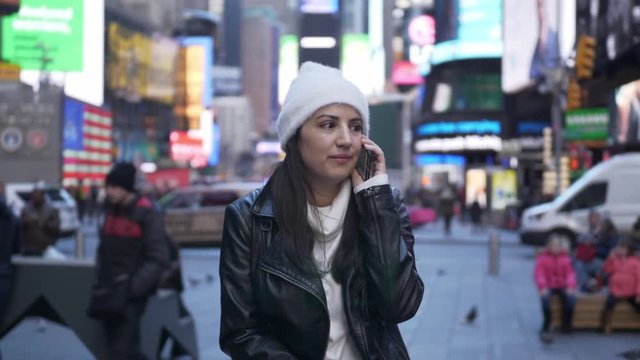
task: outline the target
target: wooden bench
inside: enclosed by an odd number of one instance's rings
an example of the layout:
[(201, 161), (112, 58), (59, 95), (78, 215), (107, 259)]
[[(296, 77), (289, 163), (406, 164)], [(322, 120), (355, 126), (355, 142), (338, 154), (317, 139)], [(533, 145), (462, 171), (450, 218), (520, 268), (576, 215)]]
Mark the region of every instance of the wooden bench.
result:
[[(600, 329), (602, 325), (601, 320), (602, 312), (604, 308), (606, 300), (606, 293), (600, 292), (601, 293), (591, 294), (578, 293), (576, 299), (576, 303), (572, 325), (574, 329)], [(616, 304), (612, 318), (612, 330), (640, 330), (640, 316), (628, 302), (621, 301)], [(554, 297), (551, 304), (552, 314), (552, 326), (556, 328), (561, 328), (561, 319), (562, 305), (559, 297)]]

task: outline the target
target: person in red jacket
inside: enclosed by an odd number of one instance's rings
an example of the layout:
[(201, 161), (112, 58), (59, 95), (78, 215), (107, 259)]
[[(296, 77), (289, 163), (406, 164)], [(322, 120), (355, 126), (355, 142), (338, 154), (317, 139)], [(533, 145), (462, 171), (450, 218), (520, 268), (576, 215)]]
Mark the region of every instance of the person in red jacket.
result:
[(557, 236), (553, 236), (549, 238), (546, 248), (536, 259), (534, 273), (534, 279), (540, 294), (544, 319), (540, 335), (541, 340), (546, 343), (553, 341), (549, 333), (551, 320), (551, 300), (554, 295), (561, 297), (563, 304), (563, 314), (562, 331), (566, 333), (571, 332), (573, 314), (575, 306), (576, 276), (571, 259), (568, 253), (568, 243), (564, 238)]
[(603, 329), (605, 333), (611, 333), (611, 319), (614, 307), (619, 300), (627, 300), (640, 314), (640, 259), (634, 255), (635, 248), (632, 242), (628, 241), (621, 241), (613, 250), (606, 260), (603, 268), (608, 277), (608, 282), (609, 292), (603, 316)]

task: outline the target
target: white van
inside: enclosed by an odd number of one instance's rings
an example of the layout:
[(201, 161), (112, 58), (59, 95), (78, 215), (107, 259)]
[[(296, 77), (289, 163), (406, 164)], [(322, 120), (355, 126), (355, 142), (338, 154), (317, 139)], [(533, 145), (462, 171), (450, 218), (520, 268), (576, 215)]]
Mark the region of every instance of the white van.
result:
[(608, 160), (597, 165), (588, 171), (565, 191), (553, 201), (528, 208), (523, 212), (520, 233), (521, 243), (533, 245), (543, 245), (550, 234), (559, 233), (574, 242), (578, 235), (586, 233), (588, 226), (588, 215), (591, 208), (597, 211), (605, 218), (610, 218), (620, 233), (629, 234), (633, 224), (640, 215), (640, 153), (628, 153), (615, 156)]

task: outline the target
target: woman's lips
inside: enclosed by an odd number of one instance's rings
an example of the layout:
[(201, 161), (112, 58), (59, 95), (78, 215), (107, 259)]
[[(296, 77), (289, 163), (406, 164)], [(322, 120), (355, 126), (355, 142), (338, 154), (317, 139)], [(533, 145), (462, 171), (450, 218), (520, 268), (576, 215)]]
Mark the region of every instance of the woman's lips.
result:
[(346, 164), (350, 162), (352, 158), (351, 156), (342, 156), (338, 155), (340, 156), (332, 156), (329, 158), (333, 160), (337, 163), (343, 165), (341, 164)]

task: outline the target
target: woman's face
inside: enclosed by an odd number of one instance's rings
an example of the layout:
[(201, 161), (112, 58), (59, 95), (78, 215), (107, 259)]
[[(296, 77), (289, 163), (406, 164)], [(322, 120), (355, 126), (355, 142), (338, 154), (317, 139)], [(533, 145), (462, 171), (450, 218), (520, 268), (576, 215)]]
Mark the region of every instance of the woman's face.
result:
[(350, 176), (355, 167), (362, 145), (362, 119), (359, 113), (351, 106), (342, 104), (332, 104), (323, 107), (314, 112), (301, 128), (300, 132), (299, 149), (301, 157), (309, 172), (308, 178), (311, 183), (321, 183), (329, 185), (337, 185)]

